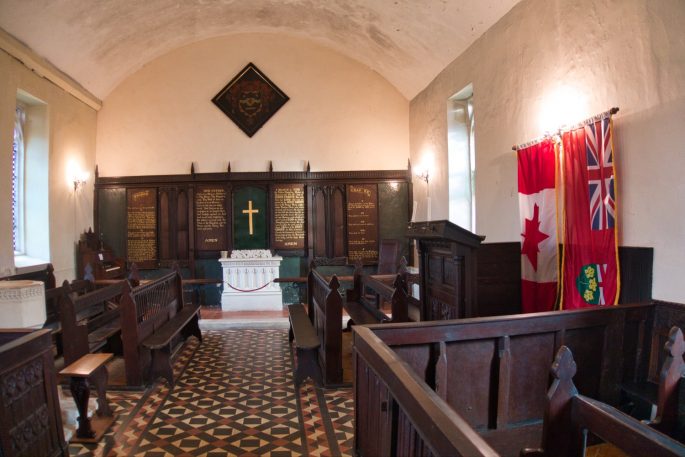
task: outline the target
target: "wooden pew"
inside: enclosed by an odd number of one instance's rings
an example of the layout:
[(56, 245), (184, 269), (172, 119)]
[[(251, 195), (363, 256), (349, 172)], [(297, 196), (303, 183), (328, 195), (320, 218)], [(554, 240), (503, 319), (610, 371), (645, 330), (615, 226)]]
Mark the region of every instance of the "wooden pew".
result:
[(685, 436), (682, 424), (678, 422), (680, 399), (680, 392), (683, 387), (681, 382), (685, 374), (685, 361), (682, 357), (685, 353), (685, 343), (682, 330), (675, 326), (670, 330), (668, 339), (663, 348), (664, 359), (660, 372), (659, 383), (654, 383), (647, 381), (641, 383), (627, 382), (621, 385), (622, 393), (633, 402), (643, 402), (649, 405), (647, 417), (640, 414), (634, 414), (634, 409), (628, 409), (630, 414), (666, 434), (675, 438), (682, 440)]
[(193, 334), (201, 343), (202, 337), (198, 324), (200, 305), (196, 304), (184, 305), (181, 273), (177, 270), (167, 274), (156, 280), (131, 289), (127, 284), (124, 288), (120, 303), (122, 324), (122, 337), (124, 353), (126, 377), (127, 384), (131, 386), (139, 386), (152, 381), (158, 376), (164, 377), (172, 386), (174, 382), (171, 364), (172, 346), (178, 336), (184, 340)]
[[(346, 298), (344, 306), (350, 317), (348, 327), (354, 324), (363, 325), (390, 322), (405, 322), (409, 321), (408, 310), (408, 298), (407, 285), (405, 281), (405, 275), (401, 273), (389, 276), (392, 280), (392, 286), (387, 284), (387, 276), (374, 276), (365, 274), (359, 265), (355, 270), (353, 277), (353, 288), (346, 291)], [(387, 316), (380, 308), (383, 302), (391, 303), (391, 316)]]
[(596, 437), (620, 449), (628, 455), (659, 457), (673, 457), (685, 455), (685, 446), (639, 421), (606, 404), (579, 394), (573, 382), (577, 369), (571, 350), (563, 345), (557, 353), (551, 370), (554, 380), (547, 394), (542, 437), (542, 447), (535, 449), (524, 449), (520, 452), (521, 457), (569, 457), (584, 456), (588, 445), (589, 437)]
[[(577, 356), (578, 372), (575, 381), (581, 394), (618, 407), (623, 382), (640, 378), (658, 355), (649, 351), (653, 335), (661, 335), (663, 326), (670, 326), (685, 319), (685, 305), (650, 303), (593, 309), (431, 322), (354, 326), (353, 361), (355, 365), (355, 398), (359, 423), (378, 424), (371, 432), (364, 427), (356, 429), (357, 451), (363, 450), (370, 442), (391, 440), (391, 436), (378, 433), (402, 426), (395, 417), (388, 416), (389, 406), (371, 399), (373, 389), (396, 389), (395, 381), (386, 378), (387, 367), (370, 366), (370, 360), (386, 350), (393, 363), (406, 364), (419, 378), (423, 386), (431, 390), (496, 450), (505, 455), (517, 455), (521, 448), (537, 446), (540, 442), (545, 405), (543, 392), (547, 390), (549, 379), (549, 367), (557, 350), (563, 345), (570, 347)], [(373, 335), (378, 344), (371, 344), (368, 335)]]
[(94, 283), (84, 280), (75, 280), (65, 285), (45, 290), (46, 312), (46, 321), (42, 328), (50, 329), (55, 349), (55, 357), (63, 355), (63, 346), (61, 320), (60, 305), (60, 301), (64, 295), (71, 294), (80, 295), (90, 292), (94, 290)]
[(315, 329), (319, 344), (318, 349), (318, 360), (323, 376), (323, 384), (328, 385), (334, 385), (343, 383), (342, 354), (342, 298), (339, 292), (339, 284), (338, 279), (334, 274), (329, 283), (315, 268), (311, 268), (308, 277), (308, 294), (307, 313)]
[(301, 382), (310, 376), (320, 388), (322, 384), (321, 370), (318, 361), (318, 351), (320, 344), (316, 331), (303, 305), (299, 304), (288, 305), (289, 322), (290, 326), (289, 331), (289, 342), (293, 343), (294, 340), (297, 355), (296, 360), (294, 383), (296, 387), (300, 386)]
[(65, 365), (70, 365), (86, 354), (97, 352), (104, 350), (120, 355), (122, 354), (122, 348), (120, 336), (121, 324), (119, 302), (125, 286), (128, 284), (124, 281), (80, 295), (72, 293), (70, 285), (66, 280), (63, 284), (63, 292), (60, 297), (60, 317), (63, 340), (63, 352)]
[(2, 383), (2, 406), (0, 410), (0, 455), (8, 457), (21, 456), (69, 456), (63, 433), (61, 414), (57, 391), (54, 362), (52, 357), (50, 332), (45, 329), (34, 331), (27, 329), (1, 329), (0, 334), (0, 379)]

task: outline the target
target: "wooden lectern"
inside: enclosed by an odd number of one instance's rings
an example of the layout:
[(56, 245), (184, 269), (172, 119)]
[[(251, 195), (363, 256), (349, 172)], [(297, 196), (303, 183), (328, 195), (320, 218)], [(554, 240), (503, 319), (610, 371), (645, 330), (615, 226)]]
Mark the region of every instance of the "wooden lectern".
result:
[(476, 288), (477, 284), (476, 259), (477, 249), (485, 237), (474, 234), (446, 220), (439, 221), (415, 222), (409, 224), (406, 237), (416, 240), (419, 257), (421, 320), (440, 320), (472, 317), (477, 315), (477, 299)]

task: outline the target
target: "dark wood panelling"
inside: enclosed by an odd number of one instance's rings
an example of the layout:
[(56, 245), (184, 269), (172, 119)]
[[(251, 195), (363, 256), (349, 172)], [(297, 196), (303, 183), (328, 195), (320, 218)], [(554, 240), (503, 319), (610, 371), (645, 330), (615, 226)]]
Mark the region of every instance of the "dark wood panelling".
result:
[(654, 249), (649, 247), (633, 247), (621, 246), (619, 250), (620, 278), (621, 286), (619, 298), (619, 303), (631, 303), (646, 302), (652, 300), (652, 278)]
[(342, 257), (346, 256), (346, 218), (345, 203), (346, 199), (343, 187), (335, 187), (332, 194), (331, 211), (331, 243), (333, 250), (331, 257)]
[(312, 207), (312, 216), (310, 219), (312, 222), (313, 244), (313, 257), (327, 257), (326, 242), (326, 200), (324, 190), (321, 188), (313, 188), (312, 190), (314, 197)]
[[(97, 203), (94, 208), (97, 231), (105, 232), (104, 241), (120, 247), (122, 257), (126, 256), (126, 192), (130, 189), (154, 189), (158, 197), (156, 245), (157, 259), (138, 266), (154, 268), (168, 267), (175, 261), (194, 272), (194, 259), (217, 259), (220, 250), (234, 250), (233, 215), (230, 206), (234, 190), (248, 186), (261, 188), (270, 193), (272, 186), (304, 186), (306, 194), (305, 205), (305, 226), (306, 236), (304, 247), (298, 244), (297, 249), (280, 249), (272, 243), (273, 201), (267, 201), (267, 246), (286, 256), (341, 258), (347, 256), (347, 199), (345, 190), (348, 185), (384, 186), (385, 196), (392, 196), (392, 205), (402, 202), (405, 207), (411, 199), (411, 170), (342, 171), (328, 172), (230, 172), (230, 165), (226, 173), (192, 173), (185, 175), (166, 175), (111, 177), (96, 176), (95, 190)], [(226, 247), (208, 250), (208, 245), (200, 246), (195, 235), (194, 193), (198, 189), (217, 186), (227, 189)], [(394, 209), (386, 214), (404, 214), (404, 217), (389, 217), (384, 221), (378, 221), (376, 231), (382, 226), (385, 233), (403, 233), (408, 221), (408, 210), (398, 212)]]
[(478, 284), (477, 288), (478, 302), (477, 316), (490, 316), (521, 313), (521, 258), (519, 242), (504, 242), (502, 243), (483, 243), (479, 246), (477, 258), (478, 270)]
[[(478, 301), (478, 316), (491, 316), (521, 313), (521, 291), (520, 242), (503, 242), (501, 243), (484, 243), (479, 246), (477, 255), (478, 269), (478, 283), (477, 287)], [(621, 287), (619, 298), (619, 304), (645, 302), (651, 301), (653, 258), (653, 248), (620, 246), (619, 251), (619, 256)], [(562, 253), (564, 247), (560, 247), (560, 257)]]

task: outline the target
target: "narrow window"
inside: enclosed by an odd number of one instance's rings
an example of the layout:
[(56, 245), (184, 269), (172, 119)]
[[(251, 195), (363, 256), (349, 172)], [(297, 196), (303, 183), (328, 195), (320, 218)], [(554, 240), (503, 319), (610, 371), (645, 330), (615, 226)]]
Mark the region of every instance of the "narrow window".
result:
[(15, 118), (13, 146), (12, 169), (12, 197), (13, 201), (12, 212), (13, 234), (13, 245), (15, 255), (20, 255), (24, 253), (24, 152), (25, 148), (24, 141), (24, 130), (25, 112), (22, 106), (17, 106)]
[(49, 133), (47, 104), (22, 90), (18, 90), (13, 146), (12, 194), (13, 200), (12, 212), (14, 256), (15, 266), (18, 272), (25, 268), (50, 262), (49, 227)]
[(474, 193), (475, 179), (474, 117), (472, 85), (469, 85), (448, 99), (447, 104), (449, 189), (449, 220), (454, 223), (475, 233), (475, 197)]

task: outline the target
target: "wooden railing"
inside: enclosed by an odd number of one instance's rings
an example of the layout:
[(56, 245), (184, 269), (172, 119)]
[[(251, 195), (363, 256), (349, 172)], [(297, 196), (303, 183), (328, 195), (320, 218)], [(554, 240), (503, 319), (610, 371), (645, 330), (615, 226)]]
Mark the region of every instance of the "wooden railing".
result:
[(477, 456), (494, 456), (498, 455), (473, 428), (430, 388), (424, 382), (409, 365), (399, 359), (369, 328), (356, 326), (354, 336), (353, 361), (356, 379), (354, 387), (355, 403), (355, 451), (360, 456), (390, 455)]
[[(623, 382), (646, 379), (648, 368), (657, 364), (654, 371), (658, 374), (663, 358), (660, 354), (670, 327), (685, 318), (685, 306), (672, 304), (639, 304), (595, 309), (431, 322), (373, 325), (355, 332), (355, 351), (359, 352), (358, 334), (373, 332), (392, 356), (391, 364), (406, 364), (427, 389), (431, 390), (495, 449), (505, 455), (516, 454), (521, 448), (535, 446), (539, 443), (545, 406), (544, 395), (549, 383), (549, 367), (560, 345), (568, 345), (577, 356), (578, 366), (577, 386), (582, 394), (612, 405), (618, 405)], [(380, 417), (382, 404), (361, 404), (357, 407), (372, 417)], [(379, 381), (394, 389), (382, 376)], [(359, 432), (369, 434), (368, 429), (362, 428)], [(361, 376), (358, 369), (354, 376)]]

